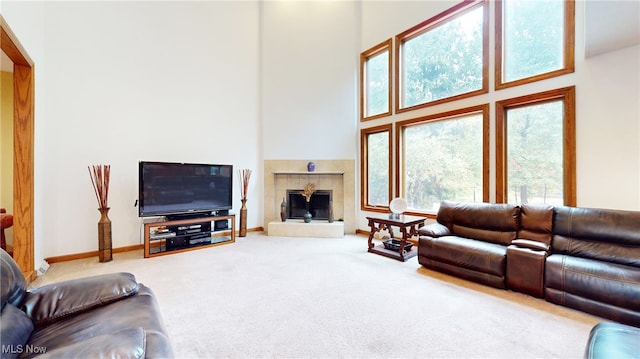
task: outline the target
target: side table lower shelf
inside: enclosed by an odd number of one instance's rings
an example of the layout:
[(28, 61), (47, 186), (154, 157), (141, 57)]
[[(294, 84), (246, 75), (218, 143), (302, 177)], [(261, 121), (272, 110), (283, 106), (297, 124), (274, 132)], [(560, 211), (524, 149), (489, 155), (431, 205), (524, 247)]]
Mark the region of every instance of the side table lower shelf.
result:
[(368, 252), (377, 254), (385, 256), (389, 258), (396, 259), (401, 261), (405, 261), (416, 256), (418, 251), (414, 248), (412, 248), (408, 251), (404, 252), (403, 256), (400, 256), (399, 252), (385, 248), (384, 244), (380, 244), (368, 249)]

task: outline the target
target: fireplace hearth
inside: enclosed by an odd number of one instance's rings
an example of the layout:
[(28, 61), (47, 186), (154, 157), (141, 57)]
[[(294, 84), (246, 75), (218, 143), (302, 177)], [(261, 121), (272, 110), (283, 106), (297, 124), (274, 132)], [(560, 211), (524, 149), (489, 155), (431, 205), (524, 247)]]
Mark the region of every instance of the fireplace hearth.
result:
[[(309, 211), (312, 216), (312, 220), (328, 220), (330, 215), (332, 199), (332, 190), (316, 190), (310, 198), (309, 207)], [(303, 219), (307, 209), (307, 204), (305, 198), (302, 194), (303, 190), (293, 190), (289, 189), (287, 193), (288, 208), (287, 219)]]

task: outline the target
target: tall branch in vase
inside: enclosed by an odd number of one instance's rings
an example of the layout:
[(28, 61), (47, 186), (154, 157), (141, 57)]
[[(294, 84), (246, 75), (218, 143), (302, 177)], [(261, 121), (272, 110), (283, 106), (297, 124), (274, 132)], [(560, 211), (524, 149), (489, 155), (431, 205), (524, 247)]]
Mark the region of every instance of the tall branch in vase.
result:
[(242, 237), (246, 236), (247, 224), (246, 226), (247, 214), (246, 202), (247, 200), (248, 188), (251, 175), (251, 169), (244, 169), (239, 171), (240, 181), (240, 191), (242, 206), (240, 212), (240, 225), (239, 236)]
[(111, 221), (108, 217), (108, 212), (110, 208), (108, 206), (108, 201), (110, 177), (110, 165), (94, 165), (88, 167), (91, 180), (98, 204), (98, 209), (101, 215), (101, 217), (98, 223), (98, 236), (99, 258), (99, 262), (107, 262), (112, 260), (112, 244)]
[(108, 208), (108, 198), (110, 178), (110, 165), (94, 165), (88, 167), (89, 172), (92, 183), (98, 204), (98, 209), (104, 209)]

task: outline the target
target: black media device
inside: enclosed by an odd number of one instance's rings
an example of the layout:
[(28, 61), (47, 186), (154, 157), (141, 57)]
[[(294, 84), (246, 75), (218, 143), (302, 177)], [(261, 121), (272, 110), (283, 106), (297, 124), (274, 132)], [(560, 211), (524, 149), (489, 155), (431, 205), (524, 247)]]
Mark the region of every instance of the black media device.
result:
[(230, 210), (232, 206), (233, 166), (230, 165), (139, 161), (139, 192), (138, 201), (139, 217), (145, 217), (164, 216), (171, 220), (177, 219), (208, 216)]
[(215, 230), (219, 230), (228, 229), (229, 227), (228, 220), (218, 220), (214, 221), (214, 228)]

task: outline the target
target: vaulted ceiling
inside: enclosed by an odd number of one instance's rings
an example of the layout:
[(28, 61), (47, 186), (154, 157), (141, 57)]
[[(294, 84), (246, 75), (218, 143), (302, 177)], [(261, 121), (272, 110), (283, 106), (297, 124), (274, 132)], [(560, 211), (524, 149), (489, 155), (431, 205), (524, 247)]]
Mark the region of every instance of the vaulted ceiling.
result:
[(640, 44), (640, 1), (635, 0), (627, 1), (618, 1), (590, 0), (585, 3), (585, 58), (635, 45)]
[[(636, 0), (587, 0), (585, 3), (585, 57), (589, 57), (624, 48), (640, 44), (640, 1)], [(0, 67), (2, 71), (7, 71), (11, 72), (13, 67), (11, 62), (3, 52), (0, 57)]]

